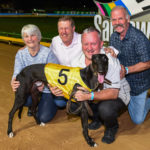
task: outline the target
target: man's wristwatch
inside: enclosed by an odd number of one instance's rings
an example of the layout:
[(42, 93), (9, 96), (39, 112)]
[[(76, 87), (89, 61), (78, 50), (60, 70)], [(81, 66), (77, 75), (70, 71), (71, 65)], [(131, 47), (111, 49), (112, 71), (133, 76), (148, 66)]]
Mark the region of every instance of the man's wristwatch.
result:
[(125, 67), (126, 73), (127, 75), (129, 72), (129, 71), (128, 67)]

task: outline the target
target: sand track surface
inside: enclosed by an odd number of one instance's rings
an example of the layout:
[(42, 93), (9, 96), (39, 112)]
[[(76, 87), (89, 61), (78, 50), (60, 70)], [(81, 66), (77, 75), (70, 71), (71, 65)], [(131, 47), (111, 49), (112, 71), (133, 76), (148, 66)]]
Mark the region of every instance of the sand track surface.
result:
[(4, 44), (6, 43), (0, 43), (0, 85), (1, 83), (0, 90), (0, 150), (88, 150), (92, 149), (97, 150), (150, 150), (150, 115), (148, 115), (146, 121), (141, 125), (134, 125), (131, 120), (127, 111), (121, 116), (119, 118), (119, 123), (120, 127), (116, 137), (116, 141), (111, 144), (105, 144), (100, 141), (103, 136), (104, 132), (104, 126), (97, 130), (93, 131), (89, 131), (90, 136), (97, 142), (98, 146), (97, 148), (90, 148), (85, 141), (82, 135), (81, 123), (79, 117), (68, 117), (65, 110), (59, 110), (54, 118), (51, 122), (47, 123), (45, 127), (40, 127), (42, 126), (37, 125), (32, 117), (27, 117), (27, 108), (24, 107), (21, 120), (19, 120), (16, 113), (13, 123), (13, 130), (15, 134), (14, 138), (9, 138), (7, 135), (8, 118), (8, 114), (12, 107), (14, 102), (14, 94), (10, 86), (10, 82), (13, 71), (14, 61), (16, 52), (20, 48), (19, 46)]

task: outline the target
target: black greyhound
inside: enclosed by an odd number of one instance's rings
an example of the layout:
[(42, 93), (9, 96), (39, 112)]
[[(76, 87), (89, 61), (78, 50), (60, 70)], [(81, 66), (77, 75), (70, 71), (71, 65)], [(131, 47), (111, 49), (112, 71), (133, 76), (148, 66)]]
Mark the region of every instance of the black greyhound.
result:
[[(36, 64), (34, 65), (28, 66), (21, 71), (19, 75), (17, 75), (16, 80), (20, 82), (20, 86), (19, 87), (15, 93), (15, 99), (13, 107), (9, 114), (8, 127), (7, 133), (9, 137), (13, 137), (12, 124), (13, 119), (15, 112), (19, 109), (18, 117), (21, 119), (21, 115), (23, 108), (24, 105), (29, 94), (31, 94), (32, 98), (32, 112), (37, 124), (40, 124), (40, 122), (36, 116), (36, 109), (38, 104), (38, 100), (39, 92), (35, 83), (35, 82), (40, 81), (42, 81), (46, 86), (48, 83), (44, 70), (46, 64)], [(103, 82), (105, 82), (109, 84), (112, 84), (108, 80), (104, 78), (107, 72), (108, 68), (108, 59), (106, 55), (104, 54), (97, 54), (92, 56), (92, 64), (86, 67), (87, 68), (80, 69), (80, 75), (85, 84), (86, 85), (91, 89), (96, 90), (101, 87), (102, 89)], [(88, 113), (92, 114), (89, 112), (90, 107), (88, 105), (87, 101), (83, 101), (85, 102), (76, 102), (79, 103), (81, 107), (77, 110), (81, 112), (80, 113), (83, 131), (83, 134), (88, 144), (93, 147), (97, 144), (89, 137), (88, 132)], [(73, 91), (70, 97), (72, 98), (74, 94), (74, 89), (76, 90), (77, 89), (73, 87)], [(101, 75), (103, 77), (103, 81), (101, 81), (102, 83), (99, 82), (100, 78)], [(67, 76), (64, 77), (67, 79)], [(75, 86), (78, 85), (77, 83)]]

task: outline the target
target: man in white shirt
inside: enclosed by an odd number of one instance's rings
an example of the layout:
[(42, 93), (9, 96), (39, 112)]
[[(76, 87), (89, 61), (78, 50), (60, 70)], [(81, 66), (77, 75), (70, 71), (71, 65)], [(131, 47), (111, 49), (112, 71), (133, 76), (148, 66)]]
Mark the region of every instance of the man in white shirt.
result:
[(51, 49), (57, 57), (61, 65), (70, 66), (73, 59), (81, 55), (82, 53), (81, 38), (81, 34), (75, 32), (75, 24), (73, 19), (67, 16), (66, 16), (59, 18), (58, 23), (58, 31), (59, 35), (54, 37), (50, 46)]
[[(58, 23), (58, 31), (59, 35), (54, 37), (52, 40), (50, 47), (50, 48), (54, 53), (58, 59), (61, 65), (70, 66), (71, 66), (72, 60), (75, 58), (80, 57), (83, 52), (82, 53), (81, 38), (81, 34), (75, 32), (75, 25), (74, 21), (71, 17), (67, 16), (62, 16), (64, 17), (59, 18)], [(62, 91), (61, 91), (56, 87), (50, 87), (51, 90), (54, 95), (58, 97), (55, 98), (55, 102), (56, 104), (59, 103), (60, 105), (60, 99), (63, 107), (64, 106), (66, 105), (66, 99), (62, 97)]]
[[(70, 66), (72, 66), (72, 61), (73, 63), (74, 59), (77, 59), (83, 55), (81, 40), (81, 34), (75, 32), (75, 24), (73, 19), (67, 16), (62, 16), (64, 17), (59, 18), (58, 23), (58, 31), (59, 35), (54, 37), (50, 46), (50, 48), (54, 53), (58, 59), (61, 65)], [(50, 88), (52, 92), (55, 96), (58, 96), (58, 102), (59, 100), (60, 97), (61, 99), (63, 98), (59, 96), (63, 96), (62, 93), (63, 92), (56, 87), (50, 87)], [(111, 51), (113, 54), (117, 53), (113, 47), (111, 48), (114, 50), (109, 49), (109, 48), (104, 50), (106, 51), (109, 50), (108, 52), (110, 53)], [(64, 106), (65, 102), (62, 101), (62, 106)], [(57, 104), (57, 101), (55, 101), (56, 102)]]
[[(112, 86), (104, 85), (104, 90), (98, 92), (94, 92), (94, 100), (98, 100), (100, 101), (97, 105), (93, 104), (92, 108), (94, 112), (95, 116), (94, 115), (93, 121), (88, 128), (95, 129), (100, 127), (102, 121), (106, 127), (105, 133), (102, 141), (106, 143), (111, 143), (115, 140), (115, 136), (118, 128), (118, 123), (117, 118), (119, 114), (126, 106), (129, 102), (130, 96), (130, 89), (128, 83), (124, 78), (121, 82), (120, 79), (120, 64), (118, 59), (114, 58), (109, 54), (107, 54), (109, 61), (109, 69), (107, 74), (107, 78), (112, 81)], [(71, 66), (77, 67), (77, 66), (81, 67), (85, 67), (91, 63), (91, 59), (93, 54), (104, 53), (101, 49), (104, 43), (101, 41), (100, 34), (95, 28), (87, 29), (88, 33), (83, 33), (81, 42), (81, 35), (75, 32), (75, 28), (74, 21), (69, 17), (63, 17), (58, 20), (58, 29), (59, 35), (53, 38), (52, 43), (50, 47), (62, 65)], [(80, 101), (84, 100), (91, 99), (91, 94), (84, 94), (80, 91), (76, 93), (76, 98)], [(57, 96), (63, 96), (62, 91), (55, 87), (52, 88), (50, 87), (53, 94)]]
[[(128, 105), (130, 98), (130, 88), (128, 83), (124, 77), (121, 81), (120, 78), (120, 69), (121, 69), (119, 61), (117, 58), (113, 57), (109, 54), (106, 54), (109, 60), (108, 71), (106, 75), (106, 78), (112, 82), (112, 85), (110, 85), (104, 84), (104, 89), (100, 91), (88, 93), (83, 92), (84, 89), (80, 87), (82, 90), (77, 91), (76, 95), (75, 93), (75, 97), (78, 101), (91, 100), (96, 100), (99, 102), (97, 103), (91, 103), (91, 107), (94, 113), (93, 122), (89, 125), (89, 129), (97, 129), (101, 126), (101, 122), (103, 123), (106, 128), (105, 131), (104, 135), (102, 139), (102, 142), (109, 144), (113, 142), (115, 140), (115, 136), (119, 127), (117, 119), (121, 111), (122, 112), (125, 108), (126, 110), (126, 105)], [(72, 66), (85, 67), (92, 63), (92, 55), (101, 53), (105, 54), (105, 52), (102, 47), (103, 45), (103, 41), (101, 41), (101, 39), (99, 31), (92, 27), (91, 27), (84, 30), (82, 36), (82, 49), (84, 54), (78, 59), (74, 60), (74, 62), (72, 62)], [(71, 107), (74, 111), (76, 108), (76, 103), (73, 103)]]

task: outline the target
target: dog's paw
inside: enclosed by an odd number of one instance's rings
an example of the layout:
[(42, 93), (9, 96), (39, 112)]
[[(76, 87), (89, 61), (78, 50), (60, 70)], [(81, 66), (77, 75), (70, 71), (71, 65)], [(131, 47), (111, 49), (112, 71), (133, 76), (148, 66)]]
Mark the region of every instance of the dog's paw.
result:
[(87, 143), (92, 147), (97, 147), (98, 145), (92, 140), (94, 139), (89, 139), (91, 140)]
[(12, 138), (14, 136), (13, 132), (10, 132), (8, 136), (10, 137), (8, 138)]
[(98, 145), (94, 142), (93, 142), (89, 144), (91, 147), (97, 147)]
[(45, 126), (45, 123), (41, 122), (40, 125), (41, 126)]
[(93, 147), (97, 147), (99, 145), (95, 143)]

